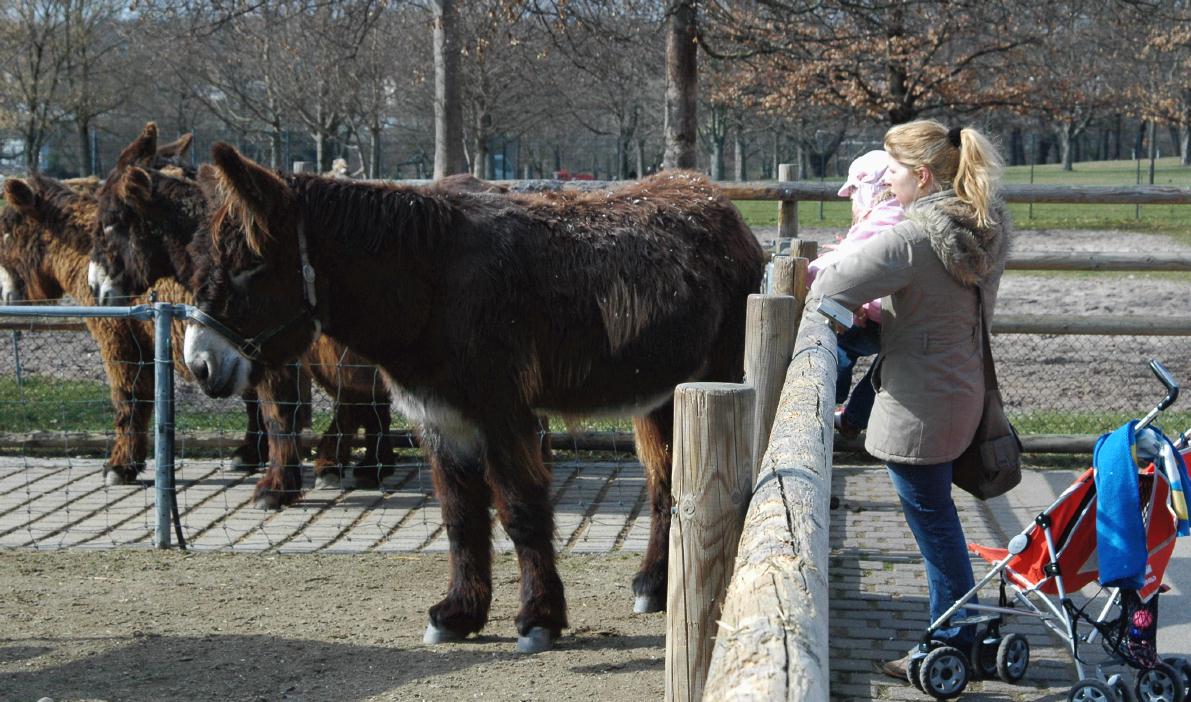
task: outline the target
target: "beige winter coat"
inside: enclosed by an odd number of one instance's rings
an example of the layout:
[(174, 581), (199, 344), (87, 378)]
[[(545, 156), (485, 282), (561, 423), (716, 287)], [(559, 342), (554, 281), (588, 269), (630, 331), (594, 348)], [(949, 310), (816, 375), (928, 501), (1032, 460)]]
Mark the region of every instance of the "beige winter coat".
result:
[(973, 210), (949, 190), (917, 200), (909, 207), (905, 221), (869, 240), (861, 249), (823, 269), (816, 277), (807, 304), (812, 310), (819, 299), (827, 296), (853, 310), (872, 299), (882, 298), (881, 350), (873, 380), (878, 392), (867, 430), (866, 451), (883, 461), (922, 465), (953, 461), (969, 444), (981, 416), (984, 390), (981, 331), (977, 314), (976, 283), (983, 292), (986, 319), (990, 320), (1009, 248), (1012, 226), (1003, 204), (996, 204), (991, 214), (996, 223), (985, 229), (976, 228)]

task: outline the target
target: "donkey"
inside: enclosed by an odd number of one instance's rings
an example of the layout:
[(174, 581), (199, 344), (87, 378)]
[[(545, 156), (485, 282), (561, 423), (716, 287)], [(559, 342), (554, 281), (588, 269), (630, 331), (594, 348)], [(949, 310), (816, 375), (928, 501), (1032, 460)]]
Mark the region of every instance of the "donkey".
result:
[(689, 172), (667, 172), (614, 192), (489, 196), (272, 173), (222, 143), (213, 148), (214, 166), (200, 167), (199, 180), (213, 207), (208, 236), (191, 244), (208, 252), (196, 275), (203, 324), (187, 327), (186, 361), (206, 393), (223, 397), (248, 385), (264, 371), (297, 356), (323, 331), (381, 365), (401, 409), (417, 423), (427, 453), (452, 553), (448, 595), (430, 609), (426, 643), (461, 639), (485, 626), (491, 601), (491, 521), (488, 508), (493, 505), (515, 546), (521, 570), (521, 608), (516, 618), (519, 651), (548, 649), (567, 625), (565, 596), (555, 563), (549, 474), (535, 449), (535, 408), (565, 415), (633, 414), (637, 448), (648, 477), (653, 522), (648, 550), (633, 583), (637, 611), (657, 611), (665, 603), (670, 497), (672, 400), (675, 384), (697, 380), (738, 381), (742, 376), (746, 300), (758, 287), (764, 263), (760, 247), (732, 203), (704, 178)]
[[(49, 210), (47, 196), (36, 192), (20, 179), (7, 179), (4, 189), (8, 205), (0, 214), (0, 284), (6, 305), (18, 299), (55, 300), (67, 293), (80, 304), (93, 304), (86, 276), (90, 238), (83, 229), (89, 218), (93, 221), (94, 208), (81, 203), (88, 198), (54, 182), (53, 198), (67, 192), (79, 202), (53, 211), (58, 222), (78, 225), (65, 228), (69, 236), (60, 239), (49, 234), (42, 219)], [(115, 418), (115, 439), (103, 468), (106, 485), (132, 484), (143, 467), (147, 451), (148, 424), (153, 408), (153, 345), (151, 331), (141, 322), (126, 319), (94, 318), (83, 321), (96, 341), (109, 383), (110, 396)]]
[[(136, 165), (149, 163), (160, 150), (156, 145), (156, 125), (150, 122), (141, 135), (125, 149), (98, 195), (98, 220), (91, 254), (93, 269), (99, 272), (100, 289), (96, 294), (101, 303), (111, 304), (125, 295), (141, 295), (159, 280), (173, 280), (187, 290), (181, 301), (190, 299), (194, 265), (187, 247), (206, 216), (206, 203), (195, 181)], [(375, 488), (394, 470), (394, 455), (389, 430), (391, 414), (389, 393), (374, 366), (325, 336), (300, 357), (301, 367), (336, 401), (332, 423), (319, 442), (315, 459), (316, 486), (337, 487), (340, 468), (351, 461), (352, 440), (360, 428), (364, 433), (365, 458), (353, 469), (356, 487)], [(257, 505), (268, 510), (296, 501), (301, 491), (300, 463), (271, 461), (267, 450), (258, 452), (258, 462), (269, 462), (256, 490)], [(237, 450), (257, 450), (257, 443)], [(244, 455), (244, 463), (251, 461), (251, 455)]]

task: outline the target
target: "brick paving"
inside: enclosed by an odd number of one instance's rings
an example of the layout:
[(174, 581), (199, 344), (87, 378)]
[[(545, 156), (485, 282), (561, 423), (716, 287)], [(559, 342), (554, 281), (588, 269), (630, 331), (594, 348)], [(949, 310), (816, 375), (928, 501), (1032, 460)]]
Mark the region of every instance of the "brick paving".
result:
[[(879, 673), (880, 662), (903, 654), (926, 626), (927, 601), (921, 559), (905, 524), (885, 470), (874, 465), (836, 465), (832, 492), (842, 500), (831, 519), (830, 651), (833, 699), (924, 700), (928, 696)], [(255, 476), (227, 471), (216, 461), (187, 460), (178, 467), (179, 506), (189, 549), (290, 553), (440, 552), (448, 548), (425, 465), (401, 465), (380, 491), (314, 490), (308, 470), (306, 492), (297, 504), (279, 512), (261, 512), (251, 503)], [(104, 487), (100, 460), (0, 457), (0, 548), (149, 548), (152, 542), (154, 510), (151, 472), (139, 486)], [(553, 488), (559, 553), (583, 554), (644, 550), (649, 526), (643, 471), (636, 462), (556, 463)], [(1028, 636), (1033, 660), (1025, 679), (1015, 686), (989, 680), (970, 684), (964, 700), (1065, 700), (1075, 674), (1068, 655), (1040, 623), (1017, 617), (1004, 629)], [(1000, 546), (1051, 499), (1045, 491), (1019, 489), (1016, 504), (1002, 499), (983, 504), (964, 495), (957, 498), (968, 541)], [(500, 551), (512, 550), (508, 538), (497, 525), (493, 546)], [(978, 577), (988, 566), (978, 561), (973, 564)]]

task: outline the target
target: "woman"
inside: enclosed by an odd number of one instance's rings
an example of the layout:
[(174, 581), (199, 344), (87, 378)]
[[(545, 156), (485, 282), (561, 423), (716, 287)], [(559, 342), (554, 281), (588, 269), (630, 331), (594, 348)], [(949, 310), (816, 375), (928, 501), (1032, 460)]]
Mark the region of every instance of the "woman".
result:
[[(936, 121), (918, 121), (890, 128), (883, 144), (892, 159), (884, 180), (907, 211), (905, 221), (819, 272), (806, 303), (812, 308), (826, 296), (854, 311), (867, 301), (882, 297), (881, 351), (872, 378), (877, 395), (867, 431), (866, 450), (886, 463), (909, 527), (924, 558), (930, 594), (930, 615), (932, 622), (975, 585), (963, 533), (951, 494), (952, 461), (969, 445), (981, 416), (984, 392), (980, 300), (986, 322), (990, 322), (1012, 232), (1008, 214), (995, 195), (1001, 160), (988, 140), (973, 128), (949, 129)], [(970, 653), (976, 635), (973, 625), (939, 630), (934, 638)], [(884, 664), (885, 673), (905, 679), (910, 655)]]

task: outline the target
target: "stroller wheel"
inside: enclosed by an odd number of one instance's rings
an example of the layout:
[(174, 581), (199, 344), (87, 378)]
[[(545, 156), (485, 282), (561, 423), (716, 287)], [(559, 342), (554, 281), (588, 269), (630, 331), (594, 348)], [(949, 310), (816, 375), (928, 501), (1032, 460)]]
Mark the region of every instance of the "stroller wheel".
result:
[(1178, 670), (1168, 664), (1160, 662), (1152, 668), (1143, 670), (1138, 673), (1135, 689), (1139, 702), (1184, 702), (1185, 684), (1182, 675)]
[(920, 663), (919, 679), (923, 691), (938, 699), (948, 699), (958, 696), (966, 687), (971, 676), (969, 663), (966, 655), (958, 649), (950, 646), (942, 646), (932, 650)]
[(1068, 696), (1068, 702), (1116, 702), (1118, 698), (1111, 687), (1102, 681), (1094, 679), (1086, 679), (1078, 682), (1071, 689)]
[(1134, 690), (1126, 681), (1127, 680), (1119, 675), (1114, 675), (1109, 678), (1109, 686), (1116, 696), (1117, 702), (1139, 702), (1136, 694)]
[(1185, 658), (1181, 656), (1170, 656), (1162, 658), (1163, 662), (1169, 665), (1182, 674), (1184, 685), (1184, 699), (1191, 697), (1191, 663)]
[(1030, 659), (1030, 651), (1027, 639), (1021, 634), (1014, 633), (1006, 636), (1001, 640), (996, 653), (996, 673), (1004, 681), (1008, 683), (1016, 683), (1025, 675)]
[(908, 677), (913, 686), (920, 691), (924, 691), (920, 678), (921, 664), (925, 656), (917, 656), (911, 658), (907, 667), (907, 671)]
[(972, 661), (976, 674), (981, 679), (992, 679), (998, 676), (997, 661), (1000, 643), (1003, 639), (999, 636), (990, 635), (979, 638), (974, 647)]

